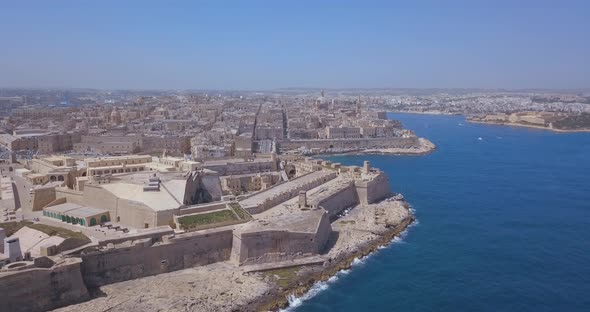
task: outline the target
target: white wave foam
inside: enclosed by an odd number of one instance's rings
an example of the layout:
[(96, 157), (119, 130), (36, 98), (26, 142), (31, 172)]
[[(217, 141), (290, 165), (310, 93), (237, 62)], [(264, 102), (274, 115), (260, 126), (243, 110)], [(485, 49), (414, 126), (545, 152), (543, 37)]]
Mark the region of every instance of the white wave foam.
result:
[(351, 265), (351, 266), (355, 266), (360, 265), (364, 263), (365, 263), (365, 261), (366, 257), (362, 258), (355, 257), (352, 262)]
[[(298, 307), (302, 305), (304, 301), (311, 299), (324, 290), (328, 289), (329, 285), (333, 284), (342, 276), (349, 274), (352, 268), (364, 264), (369, 257), (373, 256), (377, 252), (373, 252), (366, 256), (359, 258), (355, 257), (351, 263), (351, 269), (341, 270), (331, 277), (326, 281), (316, 282), (309, 290), (309, 291), (302, 296), (298, 297), (294, 295), (289, 295), (287, 298), (289, 304), (286, 309), (278, 310), (281, 312), (289, 312), (293, 311)], [(403, 240), (408, 233), (408, 229), (419, 224), (418, 219), (415, 219), (414, 222), (398, 235), (391, 240), (389, 245), (396, 244), (405, 243)], [(378, 250), (387, 248), (387, 246), (379, 246)]]
[(396, 236), (391, 242), (391, 244), (397, 244), (404, 243), (403, 239), (400, 236)]
[(281, 312), (287, 312), (294, 311), (298, 307), (305, 301), (310, 299), (314, 297), (321, 292), (327, 289), (329, 285), (334, 283), (338, 280), (340, 276), (346, 275), (350, 272), (349, 268), (348, 270), (341, 270), (331, 277), (326, 281), (316, 282), (310, 289), (307, 293), (300, 297), (293, 295), (289, 295), (287, 298), (289, 305), (286, 309), (278, 310)]

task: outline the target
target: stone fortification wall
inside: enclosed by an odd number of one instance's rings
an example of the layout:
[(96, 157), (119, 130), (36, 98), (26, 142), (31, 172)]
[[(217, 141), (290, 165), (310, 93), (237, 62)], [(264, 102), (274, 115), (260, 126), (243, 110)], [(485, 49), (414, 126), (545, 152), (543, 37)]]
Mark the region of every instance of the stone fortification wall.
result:
[(54, 187), (42, 187), (33, 189), (31, 197), (32, 199), (32, 211), (39, 211), (43, 209), (46, 205), (50, 203), (56, 199), (56, 192)]
[(233, 236), (233, 246), (231, 260), (239, 265), (267, 263), (268, 262), (289, 260), (304, 256), (315, 255), (320, 254), (324, 249), (328, 241), (332, 231), (328, 216), (324, 213), (319, 224), (316, 232), (300, 232), (284, 230), (263, 230), (255, 232), (241, 233)]
[(334, 218), (335, 217), (346, 209), (354, 206), (359, 203), (359, 198), (353, 180), (344, 187), (336, 189), (331, 193), (327, 196), (317, 201), (312, 200), (311, 204), (315, 207), (322, 207), (327, 211), (330, 218)]
[(301, 147), (305, 147), (309, 149), (316, 148), (324, 150), (332, 148), (337, 149), (342, 149), (353, 150), (367, 148), (410, 148), (421, 146), (417, 137), (406, 138), (394, 137), (389, 137), (387, 138), (371, 138), (349, 139), (339, 139), (307, 140), (297, 140), (281, 141), (279, 145), (281, 150), (290, 150), (297, 149)]
[(213, 201), (217, 201), (221, 200), (221, 197), (223, 193), (222, 190), (219, 178), (220, 177), (216, 176), (207, 175), (202, 178), (201, 183), (201, 188), (205, 190), (209, 195), (208, 200), (209, 198), (209, 202)]
[(25, 311), (30, 312), (51, 310), (60, 307), (83, 301), (88, 299), (88, 293), (83, 281), (80, 269), (80, 259), (68, 259), (68, 263), (54, 266), (50, 268), (34, 268), (4, 273), (0, 273), (0, 311), (9, 311), (16, 312)]
[(220, 164), (203, 165), (202, 167), (208, 169), (218, 172), (221, 176), (230, 175), (236, 175), (245, 174), (266, 172), (273, 171), (273, 163), (270, 158), (266, 161), (242, 162), (231, 162)]
[(148, 238), (136, 241), (132, 245), (125, 247), (118, 246), (110, 249), (82, 253), (82, 270), (84, 281), (88, 287), (95, 287), (103, 285), (152, 275), (179, 270), (226, 260), (230, 258), (232, 243), (232, 230), (215, 231), (196, 232), (163, 237), (163, 241), (152, 245), (152, 240)]
[(191, 173), (187, 178), (187, 182), (185, 186), (184, 197), (179, 199), (184, 205), (192, 205), (221, 200), (222, 191), (218, 175), (209, 175), (197, 171)]
[(355, 184), (359, 199), (360, 203), (364, 205), (374, 203), (379, 201), (387, 197), (391, 194), (389, 179), (385, 173), (381, 172), (375, 175), (372, 179), (368, 181), (358, 180), (355, 181)]
[(191, 206), (185, 207), (180, 209), (176, 215), (181, 216), (189, 214), (205, 212), (226, 208), (226, 202), (215, 202), (213, 203), (202, 204)]
[[(307, 180), (314, 173), (308, 174), (278, 185), (273, 188), (257, 193), (241, 202), (243, 208), (250, 214), (255, 214), (263, 212), (288, 200), (297, 196), (300, 191), (307, 191), (331, 180), (337, 177), (337, 173), (333, 172), (318, 174), (316, 178)], [(300, 183), (305, 180), (305, 183)]]
[(82, 205), (84, 204), (83, 197), (83, 192), (72, 190), (65, 187), (57, 187), (55, 188), (56, 198), (66, 198), (66, 202), (73, 203)]
[(140, 234), (130, 235), (123, 237), (103, 240), (98, 242), (97, 246), (103, 247), (109, 244), (119, 244), (131, 240), (138, 240), (142, 239), (149, 238), (153, 241), (161, 240), (162, 237), (174, 234), (174, 230), (170, 229), (162, 229), (164, 230), (159, 230), (152, 232), (144, 233)]

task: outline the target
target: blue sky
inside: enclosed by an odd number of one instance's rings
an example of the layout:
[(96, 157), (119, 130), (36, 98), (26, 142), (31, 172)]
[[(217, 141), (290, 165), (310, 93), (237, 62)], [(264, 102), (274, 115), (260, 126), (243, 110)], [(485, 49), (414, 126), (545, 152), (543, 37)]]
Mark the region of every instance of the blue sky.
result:
[(0, 0), (0, 86), (37, 87), (68, 87), (156, 89), (267, 89), (289, 87), (347, 88), (385, 88), (590, 88), (590, 1), (477, 1), (235, 1), (20, 1)]

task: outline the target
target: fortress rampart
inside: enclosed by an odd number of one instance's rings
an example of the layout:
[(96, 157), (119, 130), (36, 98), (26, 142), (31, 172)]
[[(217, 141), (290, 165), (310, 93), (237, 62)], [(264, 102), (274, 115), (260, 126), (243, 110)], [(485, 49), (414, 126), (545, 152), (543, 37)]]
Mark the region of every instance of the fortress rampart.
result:
[(339, 149), (354, 150), (368, 148), (408, 148), (419, 147), (420, 143), (418, 137), (411, 137), (407, 138), (397, 137), (387, 137), (383, 138), (368, 138), (346, 139), (325, 139), (303, 140), (287, 140), (279, 142), (279, 148), (282, 150), (290, 150), (297, 149), (301, 147), (306, 147), (307, 149), (311, 149), (315, 148), (323, 150), (332, 149)]
[(272, 188), (256, 194), (240, 202), (243, 208), (251, 214), (255, 214), (260, 213), (297, 196), (300, 191), (307, 191), (331, 180), (337, 177), (337, 172), (317, 171), (312, 173), (308, 174), (278, 185)]
[(377, 173), (372, 179), (368, 180), (357, 179), (355, 182), (356, 190), (360, 199), (360, 203), (364, 205), (374, 203), (381, 200), (385, 198), (391, 194), (390, 188), (389, 179), (386, 174), (382, 173)]
[(230, 258), (232, 243), (232, 230), (207, 231), (190, 233), (166, 236), (162, 237), (162, 241), (152, 244), (152, 238), (140, 239), (131, 243), (108, 247), (104, 250), (85, 252), (81, 253), (82, 261), (82, 274), (87, 287), (94, 287), (117, 282), (179, 270), (226, 260)]
[(50, 263), (47, 268), (34, 266), (26, 269), (10, 271), (0, 273), (0, 311), (7, 311), (16, 312), (25, 311), (30, 312), (51, 310), (52, 309), (82, 301), (87, 300), (89, 296), (87, 289), (83, 281), (80, 269), (81, 260), (78, 258), (69, 258), (65, 263), (55, 264), (47, 258), (44, 258)]
[(268, 225), (264, 223), (247, 225), (242, 229), (237, 230), (233, 237), (233, 247), (231, 257), (232, 262), (240, 265), (249, 264), (256, 264), (277, 261), (290, 260), (298, 257), (316, 255), (322, 252), (328, 242), (332, 229), (326, 212), (321, 209), (299, 213), (290, 216), (286, 216), (284, 222), (279, 222)]
[(310, 202), (312, 207), (320, 207), (326, 210), (328, 213), (329, 218), (333, 218), (348, 208), (351, 208), (359, 203), (359, 198), (353, 181), (349, 181), (337, 187), (332, 188), (322, 194), (314, 199), (312, 194)]

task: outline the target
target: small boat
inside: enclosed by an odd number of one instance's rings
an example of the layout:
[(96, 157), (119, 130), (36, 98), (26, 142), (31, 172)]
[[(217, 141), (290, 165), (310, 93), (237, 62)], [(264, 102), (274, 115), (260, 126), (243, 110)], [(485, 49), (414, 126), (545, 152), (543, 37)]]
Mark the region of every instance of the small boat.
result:
[(484, 139), (482, 137), (478, 137), (479, 142), (480, 141)]

